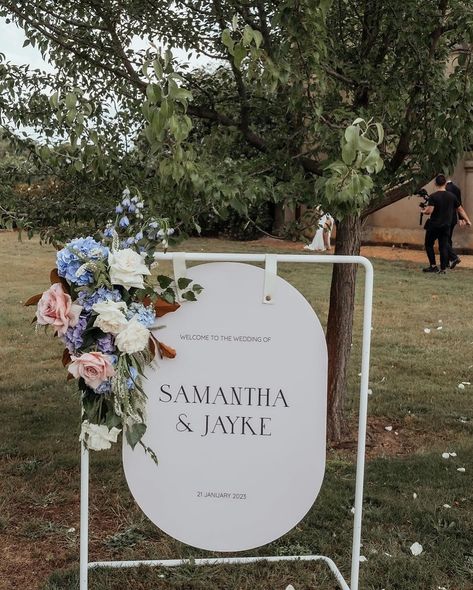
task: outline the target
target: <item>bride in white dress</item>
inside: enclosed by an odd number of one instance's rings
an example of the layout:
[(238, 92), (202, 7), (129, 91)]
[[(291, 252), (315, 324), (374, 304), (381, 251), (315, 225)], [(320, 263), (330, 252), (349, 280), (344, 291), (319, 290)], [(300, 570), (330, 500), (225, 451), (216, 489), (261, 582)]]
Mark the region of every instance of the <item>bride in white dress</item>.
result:
[(331, 249), (330, 239), (334, 221), (330, 214), (326, 213), (321, 216), (318, 222), (318, 228), (311, 243), (304, 246), (304, 250), (315, 251), (330, 251)]

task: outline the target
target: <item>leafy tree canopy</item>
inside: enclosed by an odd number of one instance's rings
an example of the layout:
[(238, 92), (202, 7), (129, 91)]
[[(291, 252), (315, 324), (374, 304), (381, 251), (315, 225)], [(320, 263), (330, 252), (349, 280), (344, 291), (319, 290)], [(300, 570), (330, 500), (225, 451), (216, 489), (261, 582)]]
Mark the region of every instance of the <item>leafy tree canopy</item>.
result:
[[(342, 0), (255, 2), (231, 0), (194, 1), (130, 0), (76, 0), (65, 3), (54, 0), (0, 1), (0, 14), (24, 29), (28, 42), (56, 67), (53, 74), (1, 61), (1, 123), (14, 135), (23, 125), (34, 129), (44, 140), (43, 147), (34, 146), (36, 156), (71, 187), (80, 186), (88, 196), (120, 191), (124, 184), (134, 184), (168, 213), (176, 210), (190, 224), (203, 211), (230, 206), (244, 213), (249, 204), (259, 199), (322, 203), (340, 218), (353, 210), (365, 213), (410, 193), (409, 179), (426, 180), (437, 170), (450, 168), (470, 141), (472, 127), (470, 66), (473, 17), (469, 1), (456, 0), (380, 2)], [(382, 123), (385, 131), (380, 147), (386, 168), (371, 181), (364, 175), (371, 169), (356, 170), (356, 132), (347, 139), (345, 129), (358, 118)], [(179, 47), (206, 56), (211, 65), (205, 70), (191, 70), (187, 62), (177, 62), (165, 48)], [(381, 137), (373, 124), (364, 137), (366, 157)], [(137, 37), (150, 43), (147, 50), (135, 50)], [(325, 178), (332, 178), (332, 189), (326, 190)], [(340, 161), (341, 141), (346, 144)], [(327, 170), (327, 163), (339, 162)]]

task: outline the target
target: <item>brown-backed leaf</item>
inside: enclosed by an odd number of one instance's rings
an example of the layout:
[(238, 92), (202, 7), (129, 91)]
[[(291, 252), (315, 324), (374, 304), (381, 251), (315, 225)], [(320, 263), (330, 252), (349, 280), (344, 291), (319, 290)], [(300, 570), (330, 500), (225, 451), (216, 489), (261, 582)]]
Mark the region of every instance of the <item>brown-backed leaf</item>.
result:
[(160, 353), (162, 357), (169, 358), (175, 358), (176, 354), (176, 350), (160, 341), (157, 341), (158, 343)]
[(160, 298), (155, 301), (154, 306), (155, 312), (157, 317), (162, 317), (168, 313), (176, 311), (180, 306), (178, 303), (169, 303), (163, 299)]
[(63, 289), (66, 293), (70, 294), (70, 287), (65, 278), (59, 276), (58, 273), (57, 268), (55, 268), (51, 270), (50, 275), (50, 280), (51, 284), (59, 283), (62, 285)]
[(42, 296), (42, 293), (33, 296), (28, 299), (27, 300), (24, 304), (24, 306), (28, 306), (35, 305), (38, 303)]
[(157, 342), (153, 335), (150, 335), (149, 342), (148, 341), (150, 354), (151, 355), (151, 359), (154, 359), (156, 355), (157, 349)]
[(66, 348), (63, 353), (62, 358), (62, 363), (64, 367), (68, 365), (71, 361), (72, 360), (71, 357), (69, 350)]

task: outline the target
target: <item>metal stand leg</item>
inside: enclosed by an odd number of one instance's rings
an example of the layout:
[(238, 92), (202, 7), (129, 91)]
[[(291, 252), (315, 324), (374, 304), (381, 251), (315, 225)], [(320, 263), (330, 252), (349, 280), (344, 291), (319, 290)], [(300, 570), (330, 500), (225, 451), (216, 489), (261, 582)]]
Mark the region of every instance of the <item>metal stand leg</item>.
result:
[(87, 590), (88, 586), (88, 523), (89, 479), (89, 452), (84, 445), (84, 443), (81, 443), (81, 478), (80, 501), (80, 590)]

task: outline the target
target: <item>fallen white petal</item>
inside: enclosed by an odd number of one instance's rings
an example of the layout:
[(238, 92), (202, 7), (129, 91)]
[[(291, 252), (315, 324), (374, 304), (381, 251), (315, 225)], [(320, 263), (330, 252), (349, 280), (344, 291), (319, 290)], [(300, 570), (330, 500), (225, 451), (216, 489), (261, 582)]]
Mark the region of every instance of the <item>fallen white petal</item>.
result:
[(443, 328), (443, 326), (439, 326), (438, 325), (437, 330), (442, 330)]
[(384, 556), (385, 555), (389, 557), (393, 557), (392, 556), (390, 553), (384, 552)]
[(450, 458), (450, 454), (448, 452), (444, 452), (443, 454), (442, 452), (442, 458), (444, 459), (448, 459)]
[(428, 334), (432, 331), (431, 330), (430, 328), (424, 328), (424, 333)]
[(72, 533), (76, 531), (77, 530), (73, 527), (72, 527), (68, 529), (67, 532), (68, 533)]
[(351, 509), (351, 513), (354, 514), (355, 514), (355, 509), (353, 506)]
[(440, 324), (442, 324), (443, 323), (441, 319), (439, 319), (438, 322)]
[(444, 504), (443, 507), (447, 509), (450, 509), (451, 507), (452, 506), (448, 504)]
[(457, 471), (463, 473), (467, 470), (463, 467), (459, 467), (458, 469), (457, 467)]
[(393, 433), (397, 436), (400, 434), (398, 433), (400, 432), (396, 431)]
[(359, 561), (362, 562), (366, 562), (367, 560), (367, 558), (365, 556), (361, 555), (360, 554)]
[(457, 456), (456, 452), (451, 452), (448, 454), (452, 457), (456, 457)]
[(388, 426), (384, 427), (387, 432), (388, 430), (388, 432), (392, 431), (393, 427), (391, 426)]
[(292, 586), (291, 584), (287, 586), (286, 589), (287, 590), (295, 590), (293, 584)]
[(471, 382), (462, 382), (463, 385), (471, 385)]
[(458, 384), (458, 389), (462, 390), (465, 389), (465, 385), (463, 383), (459, 383), (461, 384)]
[(372, 389), (368, 389), (367, 391), (368, 395), (372, 395), (373, 392)]
[(421, 544), (417, 542), (416, 542), (411, 545), (410, 550), (413, 556), (417, 556), (421, 554), (423, 552), (423, 548)]
[(418, 496), (417, 493), (414, 492), (413, 494), (413, 498), (414, 500), (417, 499)]

